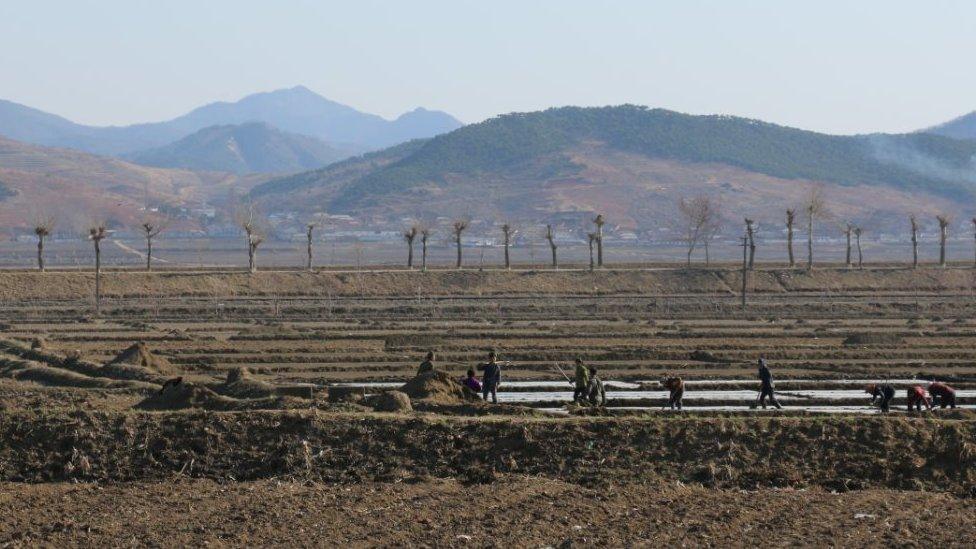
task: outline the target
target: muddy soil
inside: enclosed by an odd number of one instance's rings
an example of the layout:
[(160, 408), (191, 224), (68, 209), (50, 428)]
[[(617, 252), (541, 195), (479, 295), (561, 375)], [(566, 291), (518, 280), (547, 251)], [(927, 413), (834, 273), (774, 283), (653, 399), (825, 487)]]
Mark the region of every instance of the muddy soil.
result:
[(367, 483), (344, 485), (271, 480), (225, 484), (177, 477), (164, 482), (119, 484), (0, 484), (0, 544), (13, 546), (122, 545), (178, 546), (228, 545), (241, 546), (289, 545), (374, 546), (670, 546), (804, 546), (828, 544), (856, 547), (907, 546), (966, 547), (976, 536), (976, 500), (935, 493), (868, 490), (838, 494), (819, 490), (720, 490), (666, 483), (620, 483), (587, 488), (557, 480), (504, 475), (487, 484), (465, 484), (452, 479), (411, 478), (401, 483)]

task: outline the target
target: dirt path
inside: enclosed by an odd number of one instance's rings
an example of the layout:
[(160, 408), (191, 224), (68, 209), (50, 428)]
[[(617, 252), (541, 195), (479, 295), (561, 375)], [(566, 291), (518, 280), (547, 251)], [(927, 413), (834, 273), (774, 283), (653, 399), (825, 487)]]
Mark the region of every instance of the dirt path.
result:
[(335, 485), (269, 481), (222, 484), (203, 480), (107, 485), (83, 484), (0, 484), (0, 545), (112, 545), (129, 544), (173, 546), (284, 544), (288, 545), (421, 546), (565, 546), (677, 545), (761, 545), (772, 546), (834, 544), (845, 546), (917, 545), (964, 546), (976, 537), (976, 501), (942, 494), (868, 490), (837, 494), (821, 491), (764, 490), (759, 492), (715, 490), (673, 484), (600, 486), (596, 490), (558, 481), (525, 477), (503, 477), (488, 485), (464, 485), (452, 480), (416, 479), (412, 482)]

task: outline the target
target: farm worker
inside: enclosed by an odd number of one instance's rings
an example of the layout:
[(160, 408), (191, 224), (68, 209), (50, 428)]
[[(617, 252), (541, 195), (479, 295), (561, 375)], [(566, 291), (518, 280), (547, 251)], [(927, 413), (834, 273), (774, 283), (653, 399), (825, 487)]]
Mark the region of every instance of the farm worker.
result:
[(597, 374), (597, 369), (594, 367), (589, 367), (589, 382), (586, 391), (586, 396), (591, 405), (605, 407), (606, 405), (606, 396), (604, 384)]
[(661, 382), (664, 387), (668, 389), (670, 393), (669, 398), (669, 405), (672, 410), (676, 409), (680, 411), (682, 407), (683, 390), (684, 390), (683, 380), (679, 377), (675, 376), (675, 377), (666, 378)]
[(877, 399), (880, 399), (879, 406), (883, 413), (888, 413), (890, 409), (890, 403), (896, 393), (893, 386), (887, 383), (882, 384), (871, 384), (867, 386), (865, 390), (867, 393), (872, 395), (871, 404), (873, 405)]
[(908, 409), (910, 412), (913, 407), (916, 407), (917, 411), (921, 411), (923, 403), (927, 409), (931, 410), (931, 401), (924, 388), (920, 386), (909, 387), (907, 391)]
[(589, 383), (589, 370), (585, 367), (581, 358), (576, 358), (575, 363), (575, 376), (574, 374), (575, 387), (573, 397), (573, 402), (577, 402), (581, 398), (585, 396)]
[(929, 385), (928, 390), (932, 397), (933, 402), (933, 406), (938, 405), (943, 409), (947, 406), (954, 409), (956, 404), (956, 394), (954, 389), (946, 384), (941, 382), (934, 382)]
[(758, 360), (759, 366), (758, 373), (761, 383), (759, 403), (764, 410), (766, 407), (766, 398), (768, 397), (771, 404), (778, 409), (783, 408), (776, 399), (774, 393), (773, 381), (771, 372), (767, 366), (765, 359), (761, 358)]
[(482, 385), (477, 378), (473, 369), (469, 369), (467, 372), (467, 376), (461, 380), (461, 384), (466, 388), (472, 391), (476, 394), (480, 393), (482, 390)]
[(425, 360), (419, 365), (417, 374), (419, 375), (424, 373), (434, 371), (434, 365), (435, 355), (433, 351), (427, 353)]
[(501, 378), (501, 367), (497, 362), (497, 354), (493, 351), (488, 352), (488, 362), (480, 365), (479, 364), (478, 369), (484, 372), (482, 387), (482, 395), (484, 400), (488, 401), (488, 395), (491, 394), (493, 403), (497, 403), (497, 389), (500, 384)]

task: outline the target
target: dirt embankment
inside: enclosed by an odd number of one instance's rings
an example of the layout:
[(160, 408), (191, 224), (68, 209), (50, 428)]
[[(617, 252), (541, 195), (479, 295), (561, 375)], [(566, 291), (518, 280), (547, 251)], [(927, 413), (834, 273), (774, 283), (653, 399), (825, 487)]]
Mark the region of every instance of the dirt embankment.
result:
[[(110, 271), (103, 274), (102, 295), (111, 298), (132, 298), (268, 296), (323, 296), (514, 295), (532, 296), (560, 294), (581, 295), (735, 293), (742, 283), (738, 269), (608, 270), (602, 271), (429, 271), (326, 272), (312, 273), (290, 271), (248, 273), (179, 271), (161, 272)], [(935, 292), (970, 291), (976, 282), (976, 272), (970, 269), (877, 269), (851, 270), (824, 268), (810, 272), (782, 269), (754, 271), (749, 276), (750, 291), (771, 293), (833, 291), (898, 292)], [(71, 271), (45, 272), (9, 271), (0, 273), (0, 300), (91, 299), (94, 294), (94, 273)]]
[(889, 418), (738, 418), (636, 419), (602, 418), (570, 420), (465, 420), (268, 411), (245, 413), (174, 412), (166, 413), (0, 413), (0, 481), (42, 482), (68, 479), (118, 481), (165, 479), (176, 473), (208, 478), (246, 480), (287, 476), (330, 481), (388, 480), (418, 476), (455, 477), (474, 482), (491, 482), (497, 474), (511, 473), (549, 476), (593, 486), (608, 481), (638, 482), (668, 479), (722, 487), (815, 486), (842, 490), (875, 487), (943, 490), (968, 494), (976, 488), (976, 422)]

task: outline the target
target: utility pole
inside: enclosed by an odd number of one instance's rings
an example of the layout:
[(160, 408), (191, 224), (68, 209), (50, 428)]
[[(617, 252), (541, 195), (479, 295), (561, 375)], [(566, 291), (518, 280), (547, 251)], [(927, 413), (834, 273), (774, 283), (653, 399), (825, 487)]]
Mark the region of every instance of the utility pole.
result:
[(748, 260), (749, 240), (748, 236), (743, 236), (742, 239), (743, 256), (742, 273), (741, 307), (746, 308), (746, 295), (748, 271)]

